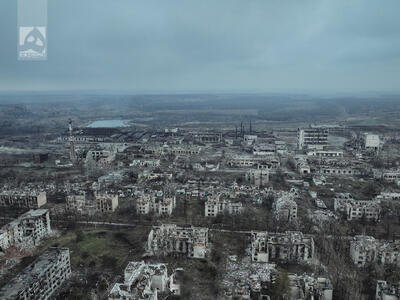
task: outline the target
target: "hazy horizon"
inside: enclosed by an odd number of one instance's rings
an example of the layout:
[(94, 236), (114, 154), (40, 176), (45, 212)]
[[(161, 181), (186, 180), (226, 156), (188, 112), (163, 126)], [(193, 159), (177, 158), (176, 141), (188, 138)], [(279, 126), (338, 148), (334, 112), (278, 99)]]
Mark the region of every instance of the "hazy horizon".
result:
[(299, 91), (325, 93), (355, 93), (369, 91), (381, 93), (399, 93), (400, 63), (400, 20), (397, 16), (400, 6), (400, 2), (393, 0), (382, 2), (350, 1), (321, 1), (311, 0), (298, 2), (254, 1), (250, 3), (235, 0), (209, 1), (148, 1), (144, 2), (127, 0), (110, 1), (100, 0), (70, 1), (64, 0), (48, 1), (48, 21), (47, 25), (48, 61), (34, 62), (17, 61), (17, 0), (3, 0), (0, 4), (0, 17), (3, 22), (0, 32), (2, 43), (0, 50), (0, 92), (61, 91), (123, 91), (176, 93), (225, 91), (230, 92), (284, 92)]

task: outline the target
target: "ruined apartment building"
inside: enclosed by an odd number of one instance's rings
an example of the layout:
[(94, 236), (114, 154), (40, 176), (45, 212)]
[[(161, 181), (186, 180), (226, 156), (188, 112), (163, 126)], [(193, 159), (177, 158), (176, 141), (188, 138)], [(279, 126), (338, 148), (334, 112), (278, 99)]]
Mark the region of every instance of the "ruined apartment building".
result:
[(365, 133), (363, 136), (362, 141), (362, 145), (365, 150), (369, 150), (378, 151), (380, 150), (380, 139), (379, 135), (375, 134), (371, 134)]
[(251, 256), (253, 262), (268, 262), (273, 261), (296, 262), (310, 262), (314, 257), (314, 242), (313, 237), (309, 236), (297, 231), (287, 231), (283, 233), (260, 232), (252, 231), (251, 236)]
[(327, 300), (332, 300), (333, 294), (333, 286), (331, 282), (328, 278), (310, 276), (306, 274), (303, 275), (291, 274), (289, 275), (290, 287), (290, 291), (291, 299), (302, 300), (310, 299)]
[(19, 274), (4, 286), (0, 291), (0, 299), (5, 300), (45, 300), (50, 299), (56, 290), (70, 277), (71, 273), (69, 249), (67, 248), (49, 248), (32, 263)]
[(158, 191), (150, 194), (141, 193), (136, 200), (136, 208), (137, 214), (145, 214), (154, 213), (157, 215), (171, 215), (176, 205), (176, 196), (167, 194), (162, 191)]
[(274, 217), (278, 220), (286, 222), (292, 222), (297, 220), (297, 204), (294, 200), (294, 195), (289, 193), (284, 193), (275, 200), (273, 204)]
[(22, 247), (25, 248), (37, 246), (43, 238), (44, 238), (51, 232), (49, 212), (47, 209), (38, 209), (36, 210), (31, 210), (4, 226), (0, 230), (0, 251), (4, 251), (12, 246)]
[(363, 166), (359, 162), (351, 161), (350, 160), (338, 157), (336, 158), (324, 158), (311, 156), (307, 156), (307, 161), (310, 166), (311, 171), (316, 174), (340, 177), (350, 177), (356, 175), (362, 174)]
[(31, 191), (8, 190), (0, 192), (0, 207), (9, 207), (24, 208), (28, 208), (32, 209), (39, 208), (47, 203), (47, 199), (46, 192)]
[(353, 261), (357, 266), (362, 267), (369, 263), (377, 263), (383, 265), (387, 265), (392, 264), (400, 266), (400, 240), (389, 241), (387, 240), (376, 240), (374, 237), (362, 235), (359, 235), (354, 237), (350, 244), (350, 256)]
[(333, 151), (313, 150), (315, 151), (311, 151), (307, 152), (307, 156), (321, 157), (332, 158), (342, 157), (344, 156), (343, 151)]
[(334, 198), (334, 207), (335, 211), (337, 211), (345, 213), (347, 220), (351, 221), (352, 220), (360, 220), (364, 219), (368, 221), (378, 221), (380, 217), (381, 209), (380, 202), (376, 200), (357, 200), (350, 198), (351, 199), (341, 198)]
[(386, 171), (382, 173), (382, 178), (384, 181), (391, 182), (398, 182), (400, 179), (400, 171), (398, 170), (395, 170), (391, 171)]
[(309, 174), (311, 173), (311, 169), (305, 156), (303, 156), (297, 155), (295, 158), (296, 165), (297, 171), (298, 169), (299, 174), (303, 175), (305, 174)]
[(246, 174), (246, 181), (247, 179), (250, 183), (251, 184), (259, 188), (267, 185), (269, 181), (269, 172), (268, 170), (258, 169), (257, 170), (251, 169)]
[(298, 148), (299, 150), (308, 149), (312, 149), (323, 150), (324, 147), (328, 145), (328, 131), (327, 129), (319, 128), (305, 128), (303, 129), (299, 128), (298, 131), (297, 135), (298, 141)]
[(164, 296), (169, 295), (180, 295), (180, 285), (177, 281), (176, 272), (169, 276), (167, 265), (162, 263), (156, 264), (148, 264), (143, 261), (139, 262), (129, 262), (124, 272), (124, 283), (115, 283), (108, 296), (108, 300), (156, 300), (160, 299), (159, 294)]
[(222, 133), (213, 133), (209, 132), (211, 133), (196, 133), (194, 136), (194, 140), (201, 143), (221, 143), (222, 141)]
[(208, 217), (215, 217), (219, 214), (223, 214), (225, 213), (231, 215), (235, 215), (240, 214), (243, 210), (243, 204), (240, 202), (234, 202), (230, 200), (221, 198), (221, 195), (216, 196), (218, 197), (213, 197), (209, 199), (205, 202), (205, 216)]
[(112, 212), (114, 212), (118, 206), (119, 198), (120, 197), (116, 194), (100, 193), (95, 193), (96, 210), (101, 213)]
[(381, 280), (377, 280), (376, 293), (376, 300), (400, 300), (400, 282), (398, 283), (391, 283)]
[(268, 157), (249, 155), (235, 155), (228, 158), (226, 164), (227, 162), (227, 166), (231, 167), (240, 168), (248, 168), (257, 167), (257, 169), (263, 169), (270, 170), (278, 168), (280, 164), (278, 159), (276, 159), (273, 155), (272, 157), (268, 156)]
[(118, 195), (114, 194), (100, 193), (96, 193), (94, 199), (88, 198), (85, 194), (77, 195), (70, 195), (66, 197), (66, 209), (70, 211), (74, 211), (83, 214), (92, 215), (98, 213), (110, 213), (115, 211), (118, 206), (118, 202), (119, 198)]
[(153, 227), (148, 236), (147, 247), (148, 252), (153, 255), (167, 255), (173, 253), (180, 253), (185, 254), (190, 258), (205, 258), (207, 253), (208, 241), (208, 228), (194, 227), (195, 226), (185, 227), (180, 227), (174, 224), (163, 224), (160, 226), (153, 226)]

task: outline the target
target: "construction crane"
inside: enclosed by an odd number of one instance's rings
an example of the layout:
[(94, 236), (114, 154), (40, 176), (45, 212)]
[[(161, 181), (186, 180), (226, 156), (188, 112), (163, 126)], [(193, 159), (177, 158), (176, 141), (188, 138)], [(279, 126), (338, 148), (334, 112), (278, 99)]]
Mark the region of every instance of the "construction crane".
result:
[(74, 165), (77, 164), (77, 157), (75, 149), (74, 137), (73, 134), (72, 119), (69, 119), (69, 134), (70, 152), (70, 159), (71, 161)]

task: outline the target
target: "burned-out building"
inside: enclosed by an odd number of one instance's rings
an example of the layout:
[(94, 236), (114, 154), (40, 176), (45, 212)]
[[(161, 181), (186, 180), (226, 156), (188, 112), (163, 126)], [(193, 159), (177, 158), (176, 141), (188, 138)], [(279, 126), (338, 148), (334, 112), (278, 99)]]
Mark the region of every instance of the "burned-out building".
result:
[(46, 192), (38, 191), (34, 191), (12, 190), (4, 190), (0, 192), (0, 207), (7, 207), (26, 208), (30, 208), (32, 209), (39, 208), (47, 203), (47, 199)]
[(95, 204), (93, 200), (88, 198), (84, 192), (83, 194), (67, 195), (66, 198), (66, 209), (67, 211), (76, 212), (82, 214), (86, 214), (90, 215), (95, 213)]
[(258, 170), (250, 169), (246, 174), (246, 178), (250, 183), (251, 184), (257, 187), (262, 187), (267, 185), (269, 181), (269, 172), (268, 170), (260, 169), (256, 169)]
[(333, 294), (333, 286), (331, 282), (328, 278), (322, 277), (316, 277), (305, 274), (301, 275), (293, 274), (289, 274), (290, 288), (290, 293), (291, 299), (302, 300), (314, 299), (323, 300), (332, 300)]
[(71, 274), (70, 259), (69, 248), (54, 248), (49, 248), (32, 263), (2, 288), (0, 290), (0, 299), (7, 300), (24, 299), (49, 299), (66, 280), (68, 280)]
[(222, 195), (217, 195), (216, 197), (212, 197), (208, 199), (205, 203), (205, 216), (208, 217), (215, 217), (219, 214), (221, 214), (225, 213), (231, 215), (235, 215), (240, 214), (243, 210), (243, 204), (240, 202), (235, 202), (224, 198), (220, 196)]
[(375, 221), (379, 220), (381, 211), (380, 201), (376, 200), (356, 200), (352, 198), (334, 198), (334, 207), (335, 211), (341, 212), (345, 214), (348, 221), (355, 220), (360, 220), (364, 219), (368, 221)]
[(148, 236), (147, 245), (147, 252), (151, 255), (159, 255), (157, 254), (167, 255), (173, 253), (181, 253), (186, 255), (190, 258), (205, 258), (208, 251), (208, 228), (204, 228), (191, 226), (187, 227), (181, 227), (174, 224), (163, 224), (159, 226), (153, 226)]
[(171, 215), (176, 205), (176, 196), (171, 194), (165, 193), (162, 191), (155, 191), (151, 193), (141, 193), (137, 195), (136, 204), (136, 212), (139, 214), (145, 214), (154, 213), (158, 215)]
[(376, 291), (376, 300), (400, 300), (400, 282), (398, 283), (390, 283), (386, 281), (382, 280), (377, 280)]
[(113, 212), (117, 209), (118, 205), (119, 197), (117, 194), (99, 193), (95, 193), (94, 198), (89, 198), (86, 194), (82, 193), (83, 194), (71, 195), (66, 196), (66, 210), (71, 211), (77, 212), (81, 214), (88, 215), (92, 215), (98, 213), (109, 213)]
[(351, 258), (356, 265), (360, 267), (364, 266), (369, 263), (377, 263), (383, 265), (387, 265), (392, 264), (400, 266), (400, 240), (389, 241), (387, 240), (377, 240), (371, 236), (359, 235), (353, 238), (350, 243), (350, 254)]
[(306, 235), (298, 231), (287, 231), (284, 233), (263, 232), (251, 231), (251, 254), (253, 262), (268, 262), (273, 261), (296, 262), (309, 262), (313, 260), (314, 256), (314, 240), (312, 236)]
[(283, 193), (274, 201), (273, 206), (274, 215), (277, 220), (286, 221), (292, 222), (297, 220), (297, 204), (294, 200), (294, 195), (291, 193)]
[(12, 246), (22, 247), (25, 248), (37, 246), (43, 238), (49, 235), (51, 231), (49, 212), (47, 209), (39, 209), (35, 210), (31, 210), (7, 224), (0, 229), (0, 251), (4, 251), (8, 248)]
[(124, 283), (115, 283), (108, 295), (108, 300), (156, 300), (160, 299), (157, 295), (180, 295), (180, 284), (177, 280), (175, 271), (172, 275), (168, 275), (168, 271), (167, 264), (160, 263), (158, 264), (148, 264), (143, 261), (138, 262), (129, 262), (124, 271)]
[(118, 194), (111, 194), (99, 192), (95, 194), (96, 211), (103, 213), (108, 212), (114, 212), (118, 206), (119, 197)]
[(263, 288), (275, 281), (278, 273), (275, 263), (251, 263), (250, 258), (246, 257), (241, 259), (234, 255), (228, 257), (225, 264), (225, 268), (221, 282), (220, 294), (217, 299), (225, 300), (240, 299), (267, 299), (268, 289)]

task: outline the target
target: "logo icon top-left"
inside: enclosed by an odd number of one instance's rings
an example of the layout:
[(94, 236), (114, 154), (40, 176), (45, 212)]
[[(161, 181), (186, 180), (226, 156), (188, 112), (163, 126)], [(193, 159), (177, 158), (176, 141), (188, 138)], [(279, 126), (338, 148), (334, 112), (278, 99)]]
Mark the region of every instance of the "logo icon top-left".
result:
[(47, 49), (46, 26), (20, 26), (18, 30), (19, 30), (18, 50), (18, 60), (43, 60), (47, 59)]

